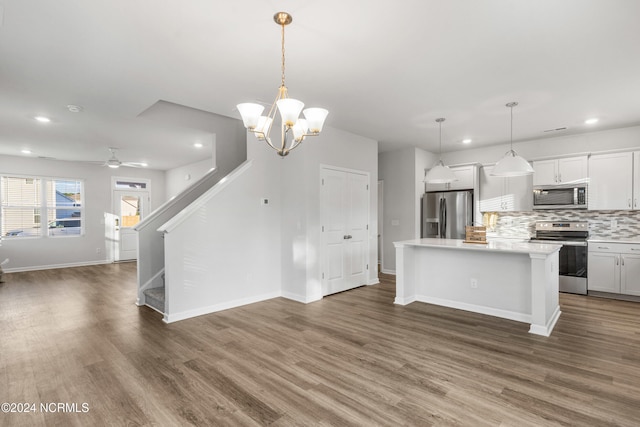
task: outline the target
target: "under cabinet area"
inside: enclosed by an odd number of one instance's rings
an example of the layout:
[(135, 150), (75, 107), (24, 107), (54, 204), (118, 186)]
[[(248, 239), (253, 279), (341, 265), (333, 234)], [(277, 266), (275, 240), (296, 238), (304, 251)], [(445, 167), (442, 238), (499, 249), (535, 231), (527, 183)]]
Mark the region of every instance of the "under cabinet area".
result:
[(588, 290), (602, 292), (640, 296), (640, 244), (633, 243), (603, 242), (589, 242), (588, 257)]
[(556, 185), (569, 185), (574, 183), (585, 182), (588, 177), (588, 160), (587, 156), (579, 156), (575, 157), (535, 161), (531, 164), (534, 170), (533, 183), (534, 186)]

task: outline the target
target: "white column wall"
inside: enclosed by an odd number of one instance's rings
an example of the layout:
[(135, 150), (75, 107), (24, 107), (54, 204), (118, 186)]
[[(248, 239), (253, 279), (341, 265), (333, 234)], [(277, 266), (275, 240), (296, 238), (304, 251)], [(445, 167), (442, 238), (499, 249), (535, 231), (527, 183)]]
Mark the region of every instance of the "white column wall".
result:
[(383, 232), (383, 262), (382, 269), (384, 273), (395, 274), (396, 268), (395, 250), (393, 242), (416, 238), (420, 236), (420, 198), (424, 191), (424, 169), (432, 167), (437, 159), (435, 155), (419, 148), (411, 147), (398, 150), (380, 153), (379, 158), (379, 178), (384, 181)]
[[(252, 159), (250, 167), (235, 178), (217, 194), (197, 209), (186, 219), (165, 235), (166, 296), (165, 321), (170, 322), (276, 297), (281, 295), (280, 248), (280, 198), (277, 175), (271, 173), (280, 166), (278, 159), (262, 157)], [(260, 204), (263, 198), (269, 199), (269, 205)]]
[[(278, 169), (281, 173), (282, 207), (281, 219), (282, 241), (282, 288), (284, 296), (300, 301), (309, 302), (322, 298), (321, 284), (322, 270), (320, 254), (322, 238), (321, 234), (320, 201), (320, 166), (325, 165), (370, 172), (370, 207), (368, 273), (368, 284), (377, 283), (377, 194), (378, 168), (377, 141), (329, 127), (325, 127), (321, 135), (316, 137), (310, 137), (284, 159), (280, 160)], [(268, 146), (259, 147), (264, 150), (268, 150)], [(272, 156), (277, 157), (272, 151)]]

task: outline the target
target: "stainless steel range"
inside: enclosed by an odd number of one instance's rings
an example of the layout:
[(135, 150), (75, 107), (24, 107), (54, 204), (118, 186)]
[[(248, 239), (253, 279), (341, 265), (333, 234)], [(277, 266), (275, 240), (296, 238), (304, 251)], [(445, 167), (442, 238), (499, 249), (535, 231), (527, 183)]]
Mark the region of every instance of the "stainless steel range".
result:
[(561, 292), (581, 294), (587, 295), (587, 241), (589, 234), (587, 221), (538, 221), (535, 225), (535, 237), (531, 239), (531, 242), (549, 243), (552, 241), (563, 245), (559, 253), (559, 288)]

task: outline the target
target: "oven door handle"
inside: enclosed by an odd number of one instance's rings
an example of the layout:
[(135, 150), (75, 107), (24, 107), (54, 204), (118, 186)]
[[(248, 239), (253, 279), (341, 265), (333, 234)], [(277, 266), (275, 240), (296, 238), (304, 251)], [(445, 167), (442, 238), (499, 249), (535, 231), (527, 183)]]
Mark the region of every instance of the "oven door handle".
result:
[(554, 244), (558, 244), (568, 246), (574, 246), (585, 247), (589, 244), (585, 241), (573, 241), (545, 239), (534, 239), (530, 241), (533, 243)]

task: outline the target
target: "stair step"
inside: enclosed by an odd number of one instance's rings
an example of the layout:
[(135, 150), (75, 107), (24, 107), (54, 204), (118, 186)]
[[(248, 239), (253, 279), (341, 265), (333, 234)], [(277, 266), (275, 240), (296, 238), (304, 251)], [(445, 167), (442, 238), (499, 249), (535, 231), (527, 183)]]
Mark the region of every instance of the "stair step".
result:
[(165, 291), (165, 287), (157, 287), (144, 290), (145, 300), (145, 304), (163, 313), (164, 313)]

